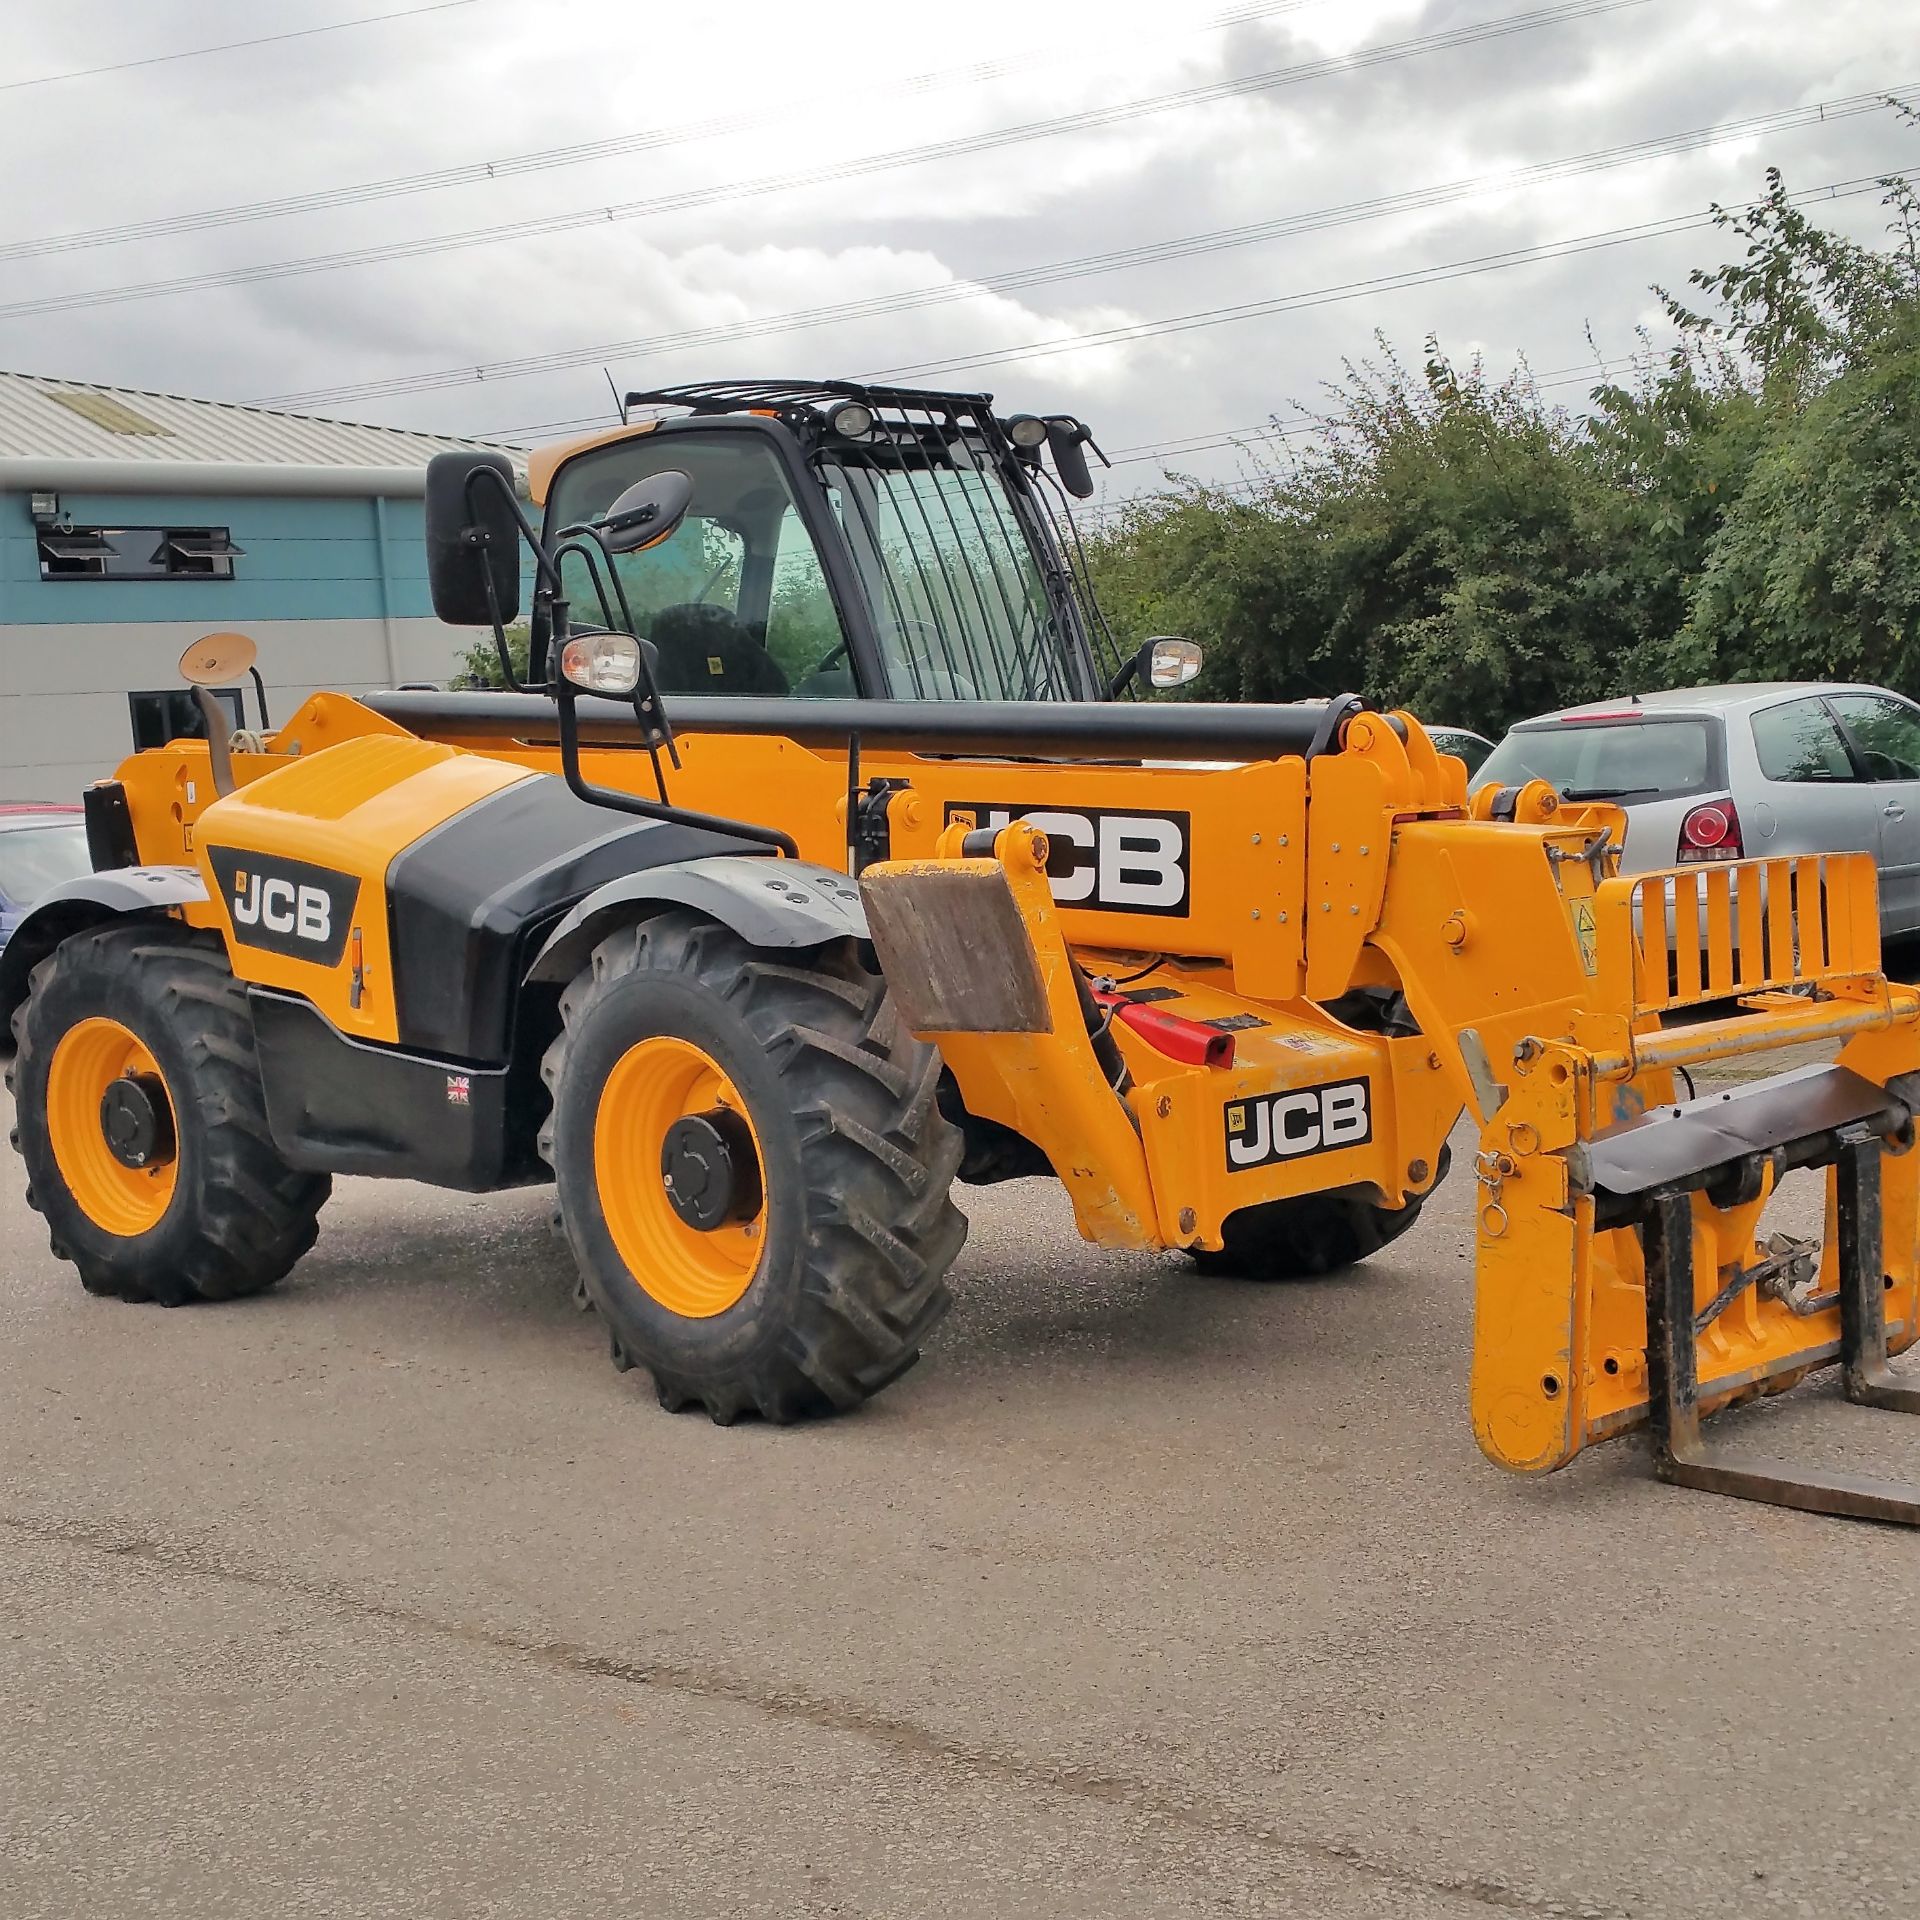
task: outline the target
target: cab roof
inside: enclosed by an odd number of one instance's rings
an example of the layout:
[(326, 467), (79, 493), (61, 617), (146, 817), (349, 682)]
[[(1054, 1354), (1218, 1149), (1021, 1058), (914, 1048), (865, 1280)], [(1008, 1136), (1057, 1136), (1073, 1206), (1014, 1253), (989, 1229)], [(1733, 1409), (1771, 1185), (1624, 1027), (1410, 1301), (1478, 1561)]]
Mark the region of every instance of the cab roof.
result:
[[(635, 408), (683, 408), (688, 415), (713, 416), (759, 412), (774, 414), (853, 401), (875, 408), (951, 415), (991, 413), (993, 394), (898, 387), (850, 381), (748, 379), (694, 383), (625, 393), (622, 410), (630, 415)], [(624, 423), (534, 450), (527, 458), (528, 492), (533, 502), (544, 506), (556, 468), (578, 453), (655, 431), (663, 422), (656, 417)]]

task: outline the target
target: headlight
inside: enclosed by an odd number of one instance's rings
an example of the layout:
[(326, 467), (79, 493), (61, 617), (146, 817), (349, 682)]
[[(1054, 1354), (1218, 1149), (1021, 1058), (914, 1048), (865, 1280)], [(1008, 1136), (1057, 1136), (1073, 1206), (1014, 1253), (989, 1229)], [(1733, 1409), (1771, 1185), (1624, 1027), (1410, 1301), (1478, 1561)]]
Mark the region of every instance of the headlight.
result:
[(833, 410), (827, 417), (827, 426), (832, 433), (847, 439), (862, 439), (871, 434), (876, 423), (876, 416), (870, 407), (858, 402), (844, 404)]
[(630, 695), (639, 685), (641, 662), (641, 643), (630, 634), (602, 633), (568, 639), (560, 654), (561, 677), (579, 691), (616, 697)]

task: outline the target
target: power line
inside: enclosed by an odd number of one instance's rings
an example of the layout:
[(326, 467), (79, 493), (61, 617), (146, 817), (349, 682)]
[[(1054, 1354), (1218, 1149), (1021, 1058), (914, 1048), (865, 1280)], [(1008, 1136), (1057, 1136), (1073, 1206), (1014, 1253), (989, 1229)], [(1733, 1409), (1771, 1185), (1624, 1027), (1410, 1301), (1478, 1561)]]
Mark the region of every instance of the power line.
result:
[[(1335, 303), (1364, 294), (1395, 291), (1676, 234), (1712, 224), (1715, 212), (1708, 210), (1507, 251), (1306, 292), (1074, 334), (928, 362), (872, 370), (860, 377), (876, 380), (919, 379), (1023, 360), (1039, 359)], [(1896, 175), (1867, 176), (1791, 195), (1794, 202), (1851, 198), (1874, 189)]]
[(470, 384), (497, 384), (555, 371), (917, 310), (1221, 251), (1399, 214), (1451, 205), (1479, 194), (1554, 182), (1735, 141), (1820, 125), (1886, 109), (1886, 89), (1512, 169), (1222, 230), (1173, 237), (1135, 247), (827, 305), (498, 361), (273, 395), (254, 404), (295, 408), (382, 399)]
[(18, 90), (125, 71), (199, 57), (323, 35), (375, 24), (477, 4), (482, 0), (433, 0), (428, 4), (311, 27), (128, 60), (93, 67), (0, 82), (0, 91)]
[(413, 258), (752, 197), (799, 187), (862, 177), (911, 165), (991, 151), (1066, 133), (1098, 129), (1166, 111), (1214, 103), (1460, 47), (1482, 44), (1551, 26), (1648, 5), (1652, 0), (1562, 0), (1562, 4), (1469, 27), (1416, 37), (1354, 54), (1305, 62), (1255, 75), (1012, 127), (741, 183), (724, 183), (647, 201), (583, 210), (440, 236), (175, 278), (17, 301), (0, 305), (0, 319), (89, 308)]
[[(1375, 294), (1402, 291), (1701, 229), (1714, 223), (1715, 209), (1708, 209), (1453, 262), (1403, 270), (1398, 273), (1113, 328), (1092, 330), (929, 362), (871, 370), (855, 377), (876, 380), (909, 380), (1116, 345), (1338, 303)], [(1898, 172), (1859, 177), (1791, 194), (1794, 204), (1854, 198), (1908, 174)], [(605, 410), (583, 417), (486, 430), (476, 438), (509, 440), (525, 435), (607, 423)]]
[[(493, 181), (737, 133), (784, 120), (816, 116), (818, 105), (810, 100), (803, 104), (716, 116), (604, 139), (352, 185), (0, 244), (0, 260), (37, 258), (349, 206)], [(885, 83), (890, 93), (904, 96), (981, 83), (1060, 59), (1060, 48), (1049, 47), (1002, 59), (924, 73)], [(1202, 34), (1327, 4), (1329, 0), (1251, 0), (1204, 21), (1194, 31)]]

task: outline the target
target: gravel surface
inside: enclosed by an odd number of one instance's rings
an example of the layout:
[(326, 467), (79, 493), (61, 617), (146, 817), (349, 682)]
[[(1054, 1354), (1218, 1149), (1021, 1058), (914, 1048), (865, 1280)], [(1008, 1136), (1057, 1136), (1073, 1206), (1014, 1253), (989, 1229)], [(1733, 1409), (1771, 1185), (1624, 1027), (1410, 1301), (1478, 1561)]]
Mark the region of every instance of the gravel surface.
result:
[[(1467, 1424), (1470, 1182), (1457, 1174), (1412, 1235), (1351, 1275), (1277, 1288), (1195, 1279), (1180, 1259), (1100, 1255), (1079, 1243), (1060, 1195), (1037, 1182), (973, 1194), (954, 1311), (921, 1366), (856, 1417), (787, 1432), (660, 1413), (642, 1375), (613, 1372), (596, 1322), (575, 1313), (543, 1192), (479, 1199), (343, 1182), (312, 1256), (264, 1300), (171, 1312), (91, 1300), (49, 1252), (8, 1161), (0, 1204), (0, 1916), (137, 1915), (1309, 1915), (1864, 1916), (1920, 1913), (1920, 1875), (1906, 1823), (1916, 1752), (1920, 1540), (1658, 1487), (1625, 1441), (1540, 1484), (1507, 1478), (1480, 1461)], [(1737, 1445), (1920, 1477), (1920, 1422), (1843, 1406), (1822, 1382), (1732, 1419)], [(1818, 1211), (1804, 1182), (1781, 1205), (1803, 1227)]]

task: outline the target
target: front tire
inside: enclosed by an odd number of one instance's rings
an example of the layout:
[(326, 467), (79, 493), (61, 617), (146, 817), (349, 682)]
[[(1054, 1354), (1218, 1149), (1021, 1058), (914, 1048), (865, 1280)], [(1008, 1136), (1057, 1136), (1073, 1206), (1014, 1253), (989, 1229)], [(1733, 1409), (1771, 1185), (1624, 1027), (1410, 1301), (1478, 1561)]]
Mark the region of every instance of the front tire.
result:
[(116, 924), (70, 937), (33, 971), (29, 996), (13, 1018), (17, 1054), (6, 1075), (17, 1108), (11, 1142), (26, 1164), (29, 1203), (47, 1219), (53, 1253), (75, 1265), (88, 1292), (169, 1306), (255, 1294), (277, 1283), (313, 1244), (331, 1178), (289, 1169), (271, 1146), (245, 990), (234, 980), (218, 937), (159, 920)]
[(938, 1112), (939, 1056), (905, 1030), (878, 977), (861, 967), (849, 942), (795, 955), (769, 955), (704, 917), (677, 909), (611, 934), (562, 996), (563, 1029), (542, 1064), (554, 1106), (540, 1145), (556, 1176), (561, 1219), (590, 1298), (608, 1324), (616, 1363), (645, 1365), (669, 1410), (697, 1403), (723, 1425), (750, 1411), (779, 1423), (854, 1407), (905, 1372), (950, 1302), (944, 1276), (965, 1238), (966, 1223), (948, 1197), (961, 1152), (960, 1134)]

